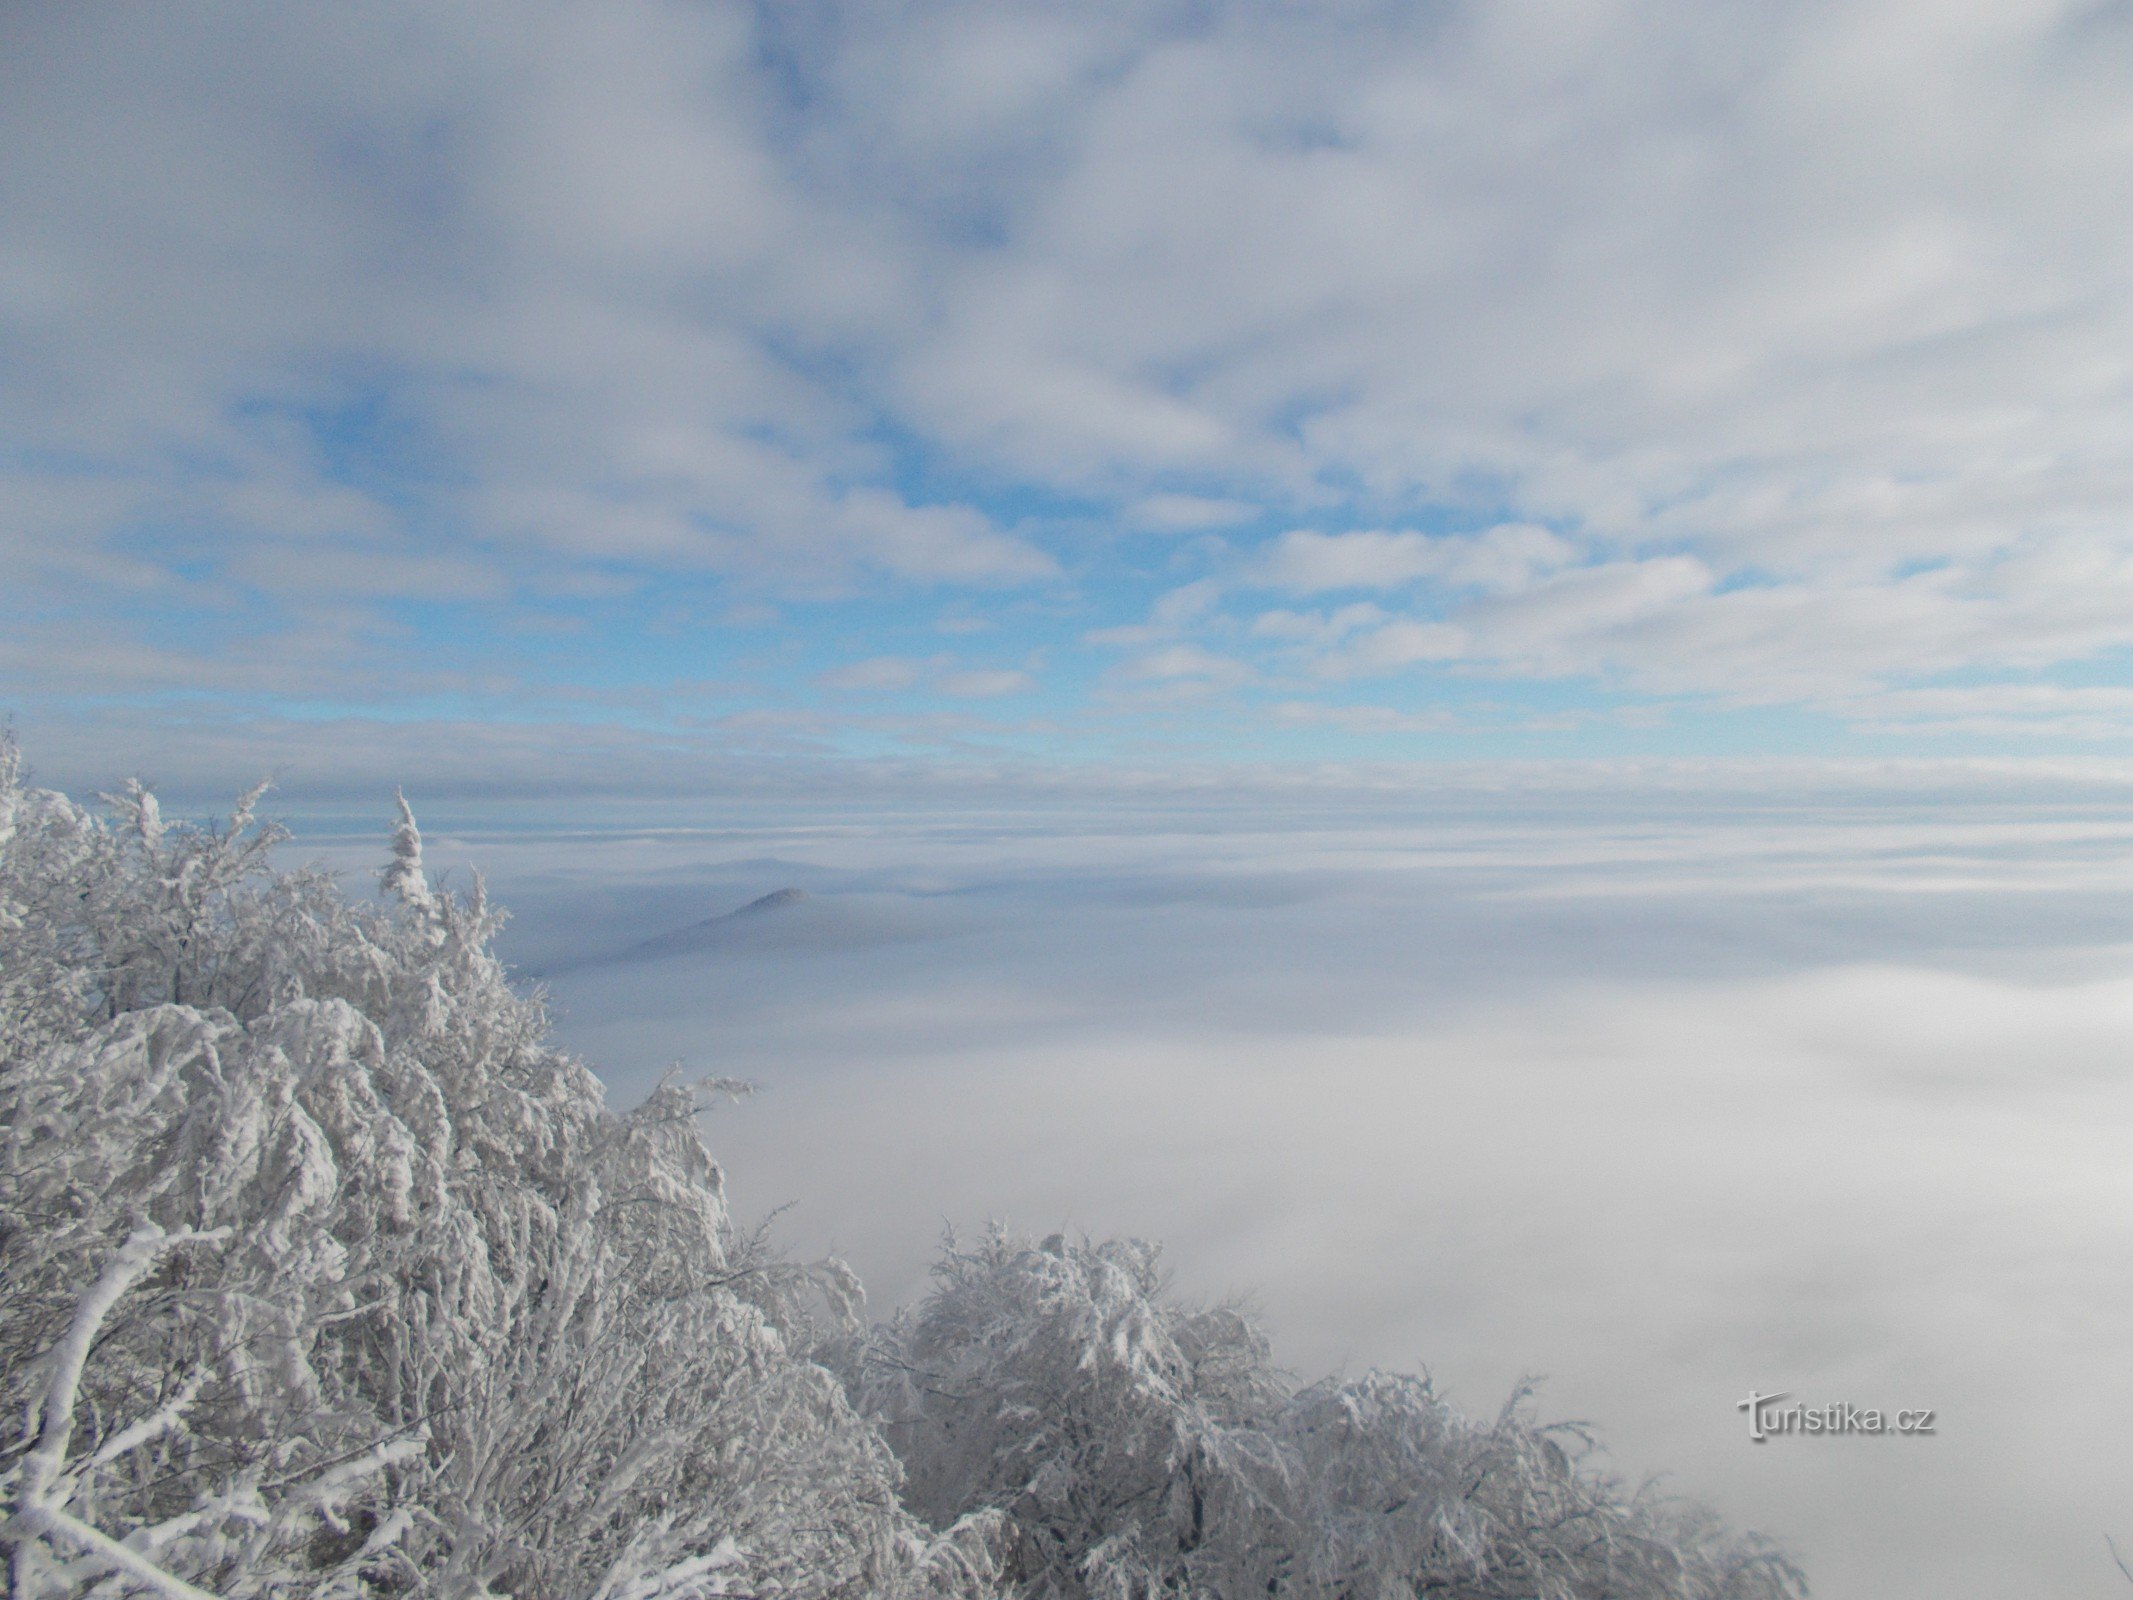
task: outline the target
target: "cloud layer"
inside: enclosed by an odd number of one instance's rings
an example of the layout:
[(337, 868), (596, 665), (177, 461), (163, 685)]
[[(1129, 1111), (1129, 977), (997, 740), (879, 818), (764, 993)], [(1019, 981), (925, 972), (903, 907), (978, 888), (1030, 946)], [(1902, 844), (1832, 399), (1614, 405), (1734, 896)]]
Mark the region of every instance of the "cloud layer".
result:
[[(1902, 792), (1822, 787), (1493, 789), (1303, 802), (1197, 794), (1116, 807), (747, 808), (708, 828), (526, 834), (429, 828), (432, 865), (479, 863), (517, 917), (513, 957), (549, 977), (565, 1035), (630, 1100), (672, 1062), (758, 1079), (761, 1096), (711, 1119), (743, 1212), (797, 1202), (780, 1224), (798, 1248), (848, 1252), (885, 1307), (915, 1291), (937, 1228), (1004, 1214), (1023, 1226), (1155, 1235), (1191, 1292), (1257, 1291), (1284, 1358), (1305, 1372), (1425, 1361), (1468, 1409), (1489, 1410), (1522, 1372), (1546, 1373), (1545, 1408), (1599, 1424), (1628, 1474), (1657, 1470), (1790, 1543), (1824, 1592), (1924, 1599), (1973, 1590), (2106, 1597), (2121, 1583), (2102, 1544), (2133, 1503), (2125, 1365), (2129, 987), (2126, 978), (2133, 844), (2123, 807), (1942, 782), (1937, 810)], [(1752, 1387), (1823, 1403), (1939, 1408), (1936, 1438), (1750, 1440), (1734, 1403)], [(790, 885), (811, 893), (783, 912), (736, 920), (694, 955), (585, 965)], [(383, 827), (361, 841), (312, 835), (298, 852), (374, 869)]]
[[(2107, 5), (1856, 3), (1818, 9), (1523, 0), (1484, 7), (1034, 6), (505, 8), (473, 1), (320, 15), (232, 4), (150, 16), (103, 5), (17, 12), (6, 21), (0, 269), (0, 544), (11, 573), (5, 692), (32, 708), (193, 697), (248, 715), (318, 707), (396, 714), (452, 696), (489, 714), (583, 720), (570, 697), (719, 677), (729, 710), (821, 712), (853, 748), (878, 738), (818, 691), (875, 657), (933, 658), (940, 626), (990, 625), (904, 688), (914, 714), (1041, 689), (998, 739), (1088, 755), (1177, 720), (1219, 746), (1276, 702), (1322, 705), (1307, 725), (1351, 747), (1532, 720), (1521, 685), (1561, 683), (1588, 733), (1625, 699), (1708, 744), (1702, 716), (1800, 708), (1873, 747), (1924, 730), (1978, 747), (2119, 738), (2133, 580), (2129, 495), (2133, 23)], [(1198, 607), (1163, 624), (1159, 596), (1198, 585)], [(1122, 630), (1168, 626), (1172, 636), (1118, 658)], [(741, 614), (780, 637), (760, 661)]]

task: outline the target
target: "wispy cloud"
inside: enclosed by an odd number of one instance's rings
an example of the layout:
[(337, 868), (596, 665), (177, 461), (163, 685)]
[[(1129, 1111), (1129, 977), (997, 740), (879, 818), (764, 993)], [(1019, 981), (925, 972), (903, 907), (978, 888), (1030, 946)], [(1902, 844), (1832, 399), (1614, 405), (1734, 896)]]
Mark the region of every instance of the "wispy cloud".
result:
[(825, 673), (820, 680), (824, 687), (841, 691), (907, 691), (925, 685), (956, 699), (992, 698), (1022, 693), (1037, 687), (1035, 678), (1019, 668), (963, 666), (950, 655), (936, 655), (925, 659), (891, 656), (869, 658)]
[(942, 693), (958, 698), (992, 698), (1023, 693), (1036, 686), (1029, 673), (1014, 669), (978, 669), (944, 673), (938, 681)]
[(1172, 533), (1230, 526), (1249, 520), (1258, 514), (1258, 508), (1244, 502), (1176, 493), (1160, 493), (1148, 496), (1126, 508), (1125, 520), (1131, 526)]

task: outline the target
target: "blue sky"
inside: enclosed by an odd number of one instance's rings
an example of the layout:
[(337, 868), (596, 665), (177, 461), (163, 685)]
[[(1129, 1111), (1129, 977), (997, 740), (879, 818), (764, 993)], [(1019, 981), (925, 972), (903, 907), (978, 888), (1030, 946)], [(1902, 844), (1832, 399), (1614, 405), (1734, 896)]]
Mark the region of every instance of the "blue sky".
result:
[(1034, 767), (1518, 758), (2117, 756), (2133, 723), (2133, 292), (2133, 19), (2089, 3), (1749, 6), (1520, 0), (1494, 5), (377, 6), (13, 7), (0, 51), (0, 699), (62, 767), (84, 752), (223, 784), (267, 764), (298, 780), (360, 745), (366, 783), (552, 772), (592, 748), (631, 750), (613, 784), (665, 759)]

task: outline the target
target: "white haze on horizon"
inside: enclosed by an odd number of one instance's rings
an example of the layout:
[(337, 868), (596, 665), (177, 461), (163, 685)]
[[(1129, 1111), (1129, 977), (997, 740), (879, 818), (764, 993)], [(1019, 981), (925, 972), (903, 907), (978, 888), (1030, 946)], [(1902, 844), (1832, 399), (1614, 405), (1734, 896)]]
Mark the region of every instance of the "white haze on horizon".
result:
[[(2133, 1059), (2133, 822), (2098, 807), (1776, 806), (1689, 817), (1622, 803), (1603, 817), (1534, 805), (1432, 818), (1237, 811), (1119, 818), (925, 813), (567, 837), (431, 832), (432, 868), (473, 861), (517, 917), (505, 953), (550, 984), (562, 1036), (630, 1102), (671, 1062), (758, 1081), (754, 1101), (713, 1114), (710, 1132), (741, 1216), (770, 1213), (794, 1250), (847, 1255), (883, 1312), (917, 1294), (943, 1224), (1159, 1238), (1188, 1293), (1250, 1293), (1293, 1370), (1426, 1365), (1467, 1411), (1490, 1412), (1522, 1374), (1543, 1373), (1542, 1413), (1595, 1423), (1625, 1476), (1651, 1473), (1785, 1543), (1824, 1596), (2120, 1595), (2104, 1536), (2132, 1534)], [(1819, 1404), (1938, 1408), (1934, 1439), (1791, 1438), (1753, 1445), (1734, 1403), (1752, 1387)], [(791, 885), (808, 899), (713, 928), (700, 951), (648, 961), (606, 958)], [(297, 853), (368, 866), (376, 847), (312, 836)]]

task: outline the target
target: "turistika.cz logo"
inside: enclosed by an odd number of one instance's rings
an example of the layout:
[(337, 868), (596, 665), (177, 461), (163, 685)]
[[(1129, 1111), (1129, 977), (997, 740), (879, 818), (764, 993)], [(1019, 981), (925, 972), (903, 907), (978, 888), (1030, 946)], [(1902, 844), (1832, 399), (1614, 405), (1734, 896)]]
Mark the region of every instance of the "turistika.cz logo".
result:
[(1929, 1436), (1936, 1432), (1936, 1410), (1929, 1408), (1903, 1409), (1892, 1412), (1840, 1403), (1812, 1406), (1797, 1403), (1786, 1405), (1790, 1392), (1767, 1394), (1753, 1391), (1735, 1407), (1747, 1413), (1751, 1440), (1761, 1444), (1773, 1436), (1793, 1434), (1832, 1435), (1839, 1434)]

